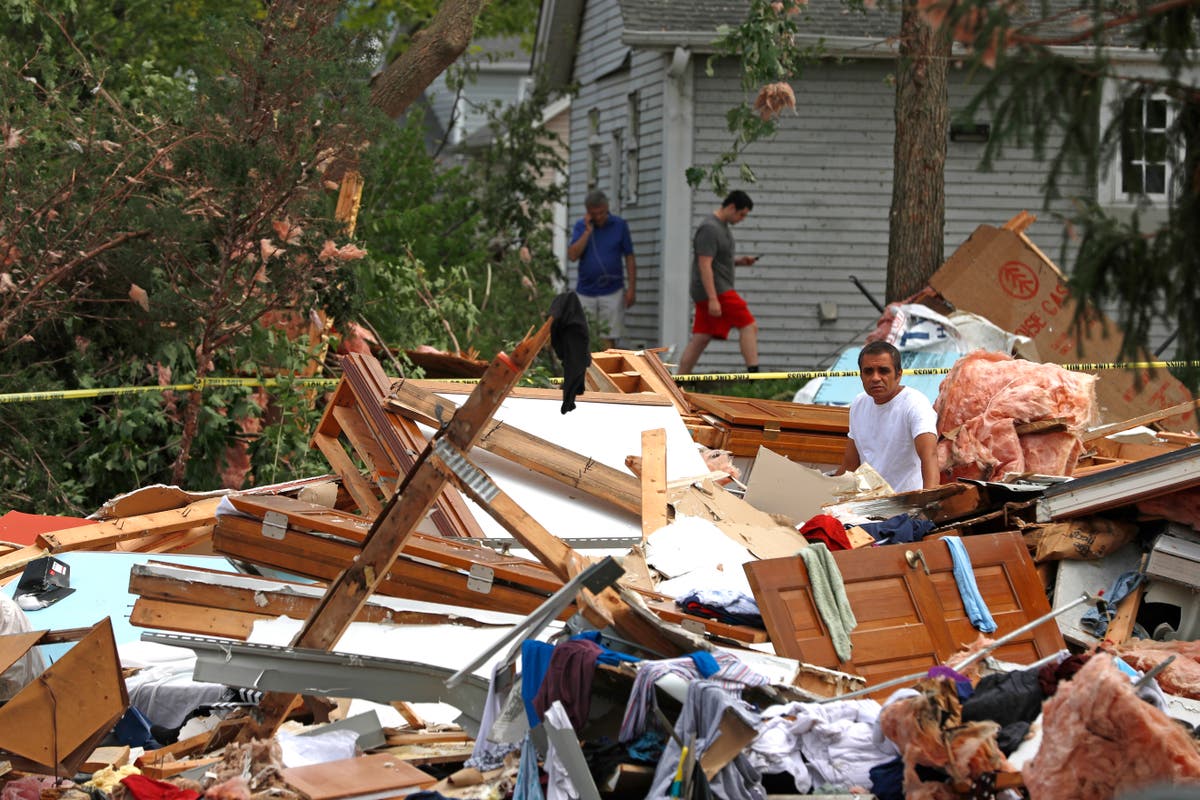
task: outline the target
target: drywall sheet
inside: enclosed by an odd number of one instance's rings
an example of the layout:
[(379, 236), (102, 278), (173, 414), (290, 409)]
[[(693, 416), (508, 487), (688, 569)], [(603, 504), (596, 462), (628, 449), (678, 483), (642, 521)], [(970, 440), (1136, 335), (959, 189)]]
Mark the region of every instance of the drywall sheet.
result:
[[(561, 399), (506, 398), (495, 418), (501, 421), (626, 473), (625, 456), (641, 454), (641, 432), (662, 427), (666, 432), (668, 481), (705, 475), (709, 472), (675, 408), (668, 406), (578, 402), (575, 410), (565, 415), (560, 413)], [(493, 478), (497, 485), (549, 532), (563, 539), (594, 537), (641, 537), (641, 525), (639, 517), (476, 447), (470, 457)], [(508, 533), (483, 510), (471, 503), (471, 508), (487, 538), (510, 538)], [(445, 399), (460, 404), (466, 400), (465, 395), (444, 395)], [(428, 437), (433, 431), (422, 427), (423, 433)]]
[(817, 470), (795, 463), (761, 445), (748, 479), (745, 502), (767, 513), (785, 515), (799, 527), (816, 515), (823, 513), (823, 506), (838, 501), (837, 489), (853, 491), (854, 475), (837, 478), (829, 477)]

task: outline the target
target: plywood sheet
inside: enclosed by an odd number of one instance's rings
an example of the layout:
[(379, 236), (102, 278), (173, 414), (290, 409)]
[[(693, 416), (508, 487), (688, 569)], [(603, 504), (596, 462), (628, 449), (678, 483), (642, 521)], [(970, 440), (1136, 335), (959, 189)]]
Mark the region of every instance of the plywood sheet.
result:
[(437, 781), (434, 777), (389, 753), (366, 756), (300, 767), (286, 768), (281, 771), (281, 777), (291, 786), (311, 800), (332, 800), (394, 791), (395, 795), (405, 794), (415, 790), (432, 786)]

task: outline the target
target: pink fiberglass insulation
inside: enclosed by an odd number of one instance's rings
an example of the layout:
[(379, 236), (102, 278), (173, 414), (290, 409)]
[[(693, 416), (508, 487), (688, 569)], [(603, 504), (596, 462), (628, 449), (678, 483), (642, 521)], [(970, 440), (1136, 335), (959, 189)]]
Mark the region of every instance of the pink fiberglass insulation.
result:
[(1194, 699), (1200, 700), (1200, 641), (1169, 641), (1131, 640), (1117, 649), (1120, 657), (1136, 669), (1143, 671), (1149, 671), (1172, 655), (1176, 656), (1175, 660), (1163, 669), (1156, 679), (1164, 692)]
[[(1077, 434), (1092, 423), (1095, 413), (1095, 376), (1070, 372), (1052, 364), (1041, 364), (1015, 359), (1007, 354), (977, 350), (960, 359), (942, 383), (934, 406), (938, 413), (939, 461), (945, 477), (1001, 478), (1007, 472), (1034, 472), (1069, 476), (1083, 448)], [(1045, 420), (1061, 420), (1069, 430), (1018, 435), (1015, 426)]]
[[(933, 679), (917, 683), (918, 694), (889, 701), (880, 712), (879, 722), (882, 733), (900, 749), (904, 764), (904, 793), (909, 800), (935, 800), (957, 796), (948, 789), (954, 785), (968, 785), (982, 774), (1012, 769), (995, 741), (1000, 726), (991, 721), (961, 722), (961, 709), (953, 682), (946, 679)], [(918, 765), (940, 768), (948, 774), (948, 782), (921, 781), (916, 769)]]
[(1069, 682), (1060, 683), (1056, 694), (1043, 705), (1043, 740), (1037, 754), (1021, 773), (1032, 800), (1108, 800), (1122, 793), (1155, 784), (1200, 781), (1200, 750), (1183, 728), (1159, 710), (1138, 698), (1128, 677), (1117, 668), (1108, 654), (1097, 654)]

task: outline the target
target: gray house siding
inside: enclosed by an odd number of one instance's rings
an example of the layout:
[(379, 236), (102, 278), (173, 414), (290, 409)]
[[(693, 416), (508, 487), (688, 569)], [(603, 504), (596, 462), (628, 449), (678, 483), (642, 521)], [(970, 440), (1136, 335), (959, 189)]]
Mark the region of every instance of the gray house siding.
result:
[[(823, 368), (847, 345), (860, 343), (879, 315), (848, 278), (856, 275), (879, 301), (883, 301), (888, 247), (888, 217), (891, 199), (894, 91), (885, 80), (894, 62), (883, 60), (812, 67), (795, 84), (797, 115), (785, 115), (775, 140), (754, 144), (745, 158), (759, 181), (745, 186), (730, 172), (730, 185), (750, 192), (756, 209), (735, 231), (739, 254), (760, 254), (759, 264), (738, 270), (738, 287), (759, 320), (760, 363), (765, 370)], [(946, 252), (948, 256), (980, 223), (999, 225), (1024, 208), (1043, 216), (1028, 232), (1044, 251), (1055, 257), (1061, 244), (1062, 228), (1040, 209), (1045, 167), (1024, 150), (1012, 148), (991, 174), (976, 170), (982, 145), (950, 143), (946, 169)], [(718, 62), (713, 78), (705, 74), (704, 58), (695, 63), (695, 164), (710, 164), (730, 141), (723, 114), (742, 99), (739, 73), (732, 62)], [(739, 370), (742, 363), (735, 339), (710, 344), (698, 367), (702, 371)], [(706, 187), (693, 193), (693, 225), (713, 210), (720, 201)], [(954, 86), (952, 106), (959, 107), (971, 95), (968, 87)], [(835, 312), (836, 319), (820, 319), (820, 304)]]
[[(567, 235), (583, 213), (583, 199), (589, 189), (594, 146), (596, 187), (608, 193), (612, 212), (625, 218), (630, 225), (638, 267), (637, 302), (626, 314), (625, 346), (653, 345), (657, 334), (657, 321), (662, 142), (662, 76), (666, 66), (663, 55), (652, 51), (632, 50), (620, 42), (622, 23), (616, 0), (592, 0), (585, 5), (580, 41), (589, 43), (576, 57), (574, 80), (579, 88), (571, 104), (571, 140)], [(577, 263), (566, 264), (571, 287), (577, 280)]]

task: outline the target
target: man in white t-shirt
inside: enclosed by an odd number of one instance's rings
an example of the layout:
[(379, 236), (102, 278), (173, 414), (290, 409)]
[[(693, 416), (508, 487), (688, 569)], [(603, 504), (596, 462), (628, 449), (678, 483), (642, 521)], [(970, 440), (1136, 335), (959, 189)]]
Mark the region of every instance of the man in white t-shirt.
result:
[(898, 493), (939, 486), (940, 478), (936, 453), (937, 433), (937, 416), (928, 399), (916, 389), (899, 385), (902, 373), (900, 352), (888, 342), (876, 341), (864, 347), (858, 357), (860, 376), (865, 392), (857, 396), (851, 404), (849, 418), (849, 438), (839, 473), (856, 470), (863, 463), (869, 463)]

